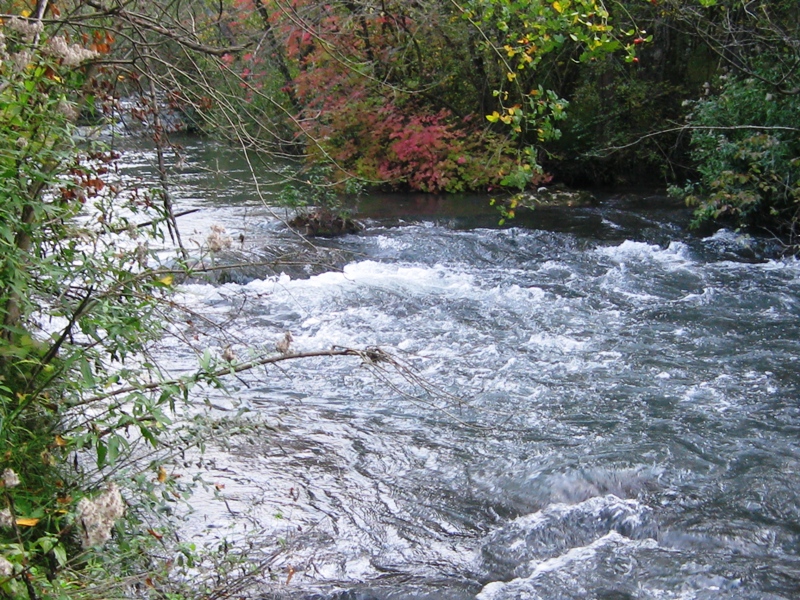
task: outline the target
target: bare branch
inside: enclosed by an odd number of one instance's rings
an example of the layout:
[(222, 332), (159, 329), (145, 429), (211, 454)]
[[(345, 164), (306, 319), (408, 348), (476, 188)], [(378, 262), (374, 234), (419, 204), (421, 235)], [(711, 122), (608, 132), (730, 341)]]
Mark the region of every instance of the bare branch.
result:
[(640, 137), (634, 141), (624, 145), (606, 147), (601, 151), (609, 151), (602, 156), (607, 156), (617, 151), (632, 147), (642, 142), (647, 139), (671, 133), (689, 131), (700, 131), (704, 130), (713, 131), (738, 131), (742, 130), (763, 131), (785, 131), (795, 133), (800, 133), (800, 128), (794, 127), (780, 126), (739, 125), (735, 126), (703, 126), (683, 125), (685, 126), (676, 127), (657, 131), (646, 134)]
[(251, 43), (225, 47), (215, 47), (200, 43), (187, 36), (178, 35), (175, 30), (164, 27), (147, 17), (121, 8), (108, 9), (100, 3), (93, 0), (88, 0), (87, 4), (96, 9), (117, 17), (123, 20), (174, 41), (181, 45), (201, 53), (209, 55), (220, 56), (239, 52), (249, 47)]

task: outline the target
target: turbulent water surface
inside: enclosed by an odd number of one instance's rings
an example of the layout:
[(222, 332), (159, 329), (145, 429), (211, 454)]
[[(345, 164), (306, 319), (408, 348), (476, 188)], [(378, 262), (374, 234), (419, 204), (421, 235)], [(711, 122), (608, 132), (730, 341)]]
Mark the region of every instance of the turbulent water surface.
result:
[[(242, 375), (231, 398), (213, 398), (220, 408), (240, 407), (269, 426), (232, 438), (228, 447), (212, 451), (210, 478), (225, 486), (226, 507), (199, 499), (194, 520), (199, 536), (243, 535), (254, 541), (254, 557), (272, 556), (270, 597), (329, 599), (559, 599), (796, 598), (800, 596), (800, 464), (798, 395), (800, 344), (800, 264), (792, 259), (765, 259), (737, 234), (724, 231), (705, 237), (687, 231), (685, 211), (660, 197), (610, 196), (589, 208), (543, 208), (501, 230), (485, 199), (448, 200), (440, 198), (366, 199), (364, 234), (323, 241), (312, 251), (251, 193), (194, 168), (220, 159), (191, 150), (175, 193), (178, 209), (203, 208), (184, 219), (188, 244), (204, 245), (213, 225), (224, 226), (234, 245), (215, 259), (249, 262), (213, 282), (186, 282), (180, 289), (182, 301), (221, 327), (232, 352), (245, 359), (249, 349), (269, 349), (290, 330), (295, 351), (376, 346), (392, 354), (397, 364), (349, 358), (303, 360)], [(163, 351), (175, 365), (190, 365), (195, 358), (167, 339)]]

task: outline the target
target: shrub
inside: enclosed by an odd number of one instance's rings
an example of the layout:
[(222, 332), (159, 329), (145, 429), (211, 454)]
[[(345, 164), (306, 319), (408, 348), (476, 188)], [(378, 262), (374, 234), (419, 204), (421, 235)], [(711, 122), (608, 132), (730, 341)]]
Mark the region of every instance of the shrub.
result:
[(503, 180), (517, 168), (517, 150), (511, 142), (496, 134), (482, 131), (471, 125), (470, 119), (459, 122), (445, 109), (432, 114), (423, 108), (387, 103), (379, 107), (366, 107), (367, 102), (343, 102), (340, 106), (331, 108), (324, 118), (306, 125), (318, 143), (309, 150), (311, 162), (330, 158), (341, 168), (341, 172), (371, 183), (395, 189), (429, 192), (462, 192), (511, 185)]
[(697, 102), (689, 118), (690, 126), (696, 128), (692, 133), (693, 157), (698, 165), (699, 181), (684, 190), (687, 202), (695, 208), (696, 224), (713, 219), (728, 218), (738, 226), (756, 226), (773, 227), (788, 233), (795, 228), (800, 209), (800, 136), (797, 128), (800, 121), (800, 97), (795, 94), (780, 94), (760, 79), (728, 76), (719, 79), (719, 93)]
[[(176, 501), (170, 494), (179, 488), (168, 481), (156, 484), (159, 463), (136, 462), (134, 456), (149, 445), (152, 453), (170, 421), (165, 412), (189, 389), (178, 385), (153, 386), (158, 370), (146, 360), (149, 344), (162, 335), (160, 308), (171, 287), (172, 275), (155, 267), (148, 246), (160, 233), (159, 227), (137, 227), (135, 221), (157, 223), (165, 218), (156, 192), (123, 193), (114, 172), (115, 153), (78, 139), (75, 124), (80, 104), (91, 100), (87, 92), (97, 83), (83, 65), (99, 53), (49, 32), (40, 20), (12, 17), (0, 29), (0, 336), (0, 560), (0, 596), (12, 598), (68, 598), (105, 596), (111, 586), (123, 587), (144, 579), (149, 559), (143, 551), (157, 542), (141, 521), (145, 509)], [(113, 540), (115, 552), (100, 551), (115, 530), (131, 534)], [(135, 506), (123, 520), (125, 501), (136, 497)], [(97, 30), (94, 39), (110, 45), (110, 35)], [(128, 485), (121, 491), (110, 483), (116, 478)]]

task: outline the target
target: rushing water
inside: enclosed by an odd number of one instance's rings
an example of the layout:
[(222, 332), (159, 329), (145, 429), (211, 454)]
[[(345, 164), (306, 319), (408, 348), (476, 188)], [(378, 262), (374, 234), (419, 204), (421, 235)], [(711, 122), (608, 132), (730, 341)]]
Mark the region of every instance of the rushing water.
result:
[[(378, 346), (401, 360), (401, 370), (378, 362), (379, 372), (355, 358), (307, 360), (244, 375), (230, 398), (214, 398), (218, 406), (246, 408), (269, 426), (213, 452), (209, 477), (225, 485), (226, 510), (198, 498), (196, 525), (207, 539), (234, 531), (257, 540), (253, 557), (274, 554), (266, 597), (322, 599), (556, 599), (800, 598), (800, 414), (798, 403), (800, 340), (800, 263), (792, 259), (764, 259), (735, 233), (723, 231), (705, 238), (686, 231), (686, 211), (658, 197), (611, 196), (588, 208), (543, 208), (501, 230), (485, 200), (431, 198), (366, 199), (364, 234), (325, 241), (313, 253), (242, 186), (219, 183), (191, 161), (220, 159), (194, 151), (175, 194), (179, 209), (200, 207), (205, 210), (186, 217), (189, 242), (200, 244), (212, 224), (222, 224), (235, 241), (229, 261), (274, 257), (276, 248), (299, 259), (276, 272), (258, 267), (234, 269), (223, 284), (185, 283), (181, 300), (223, 327), (232, 351), (245, 358), (249, 349), (270, 349), (286, 330), (293, 334), (293, 350)], [(178, 366), (194, 360), (165, 339), (165, 354)]]

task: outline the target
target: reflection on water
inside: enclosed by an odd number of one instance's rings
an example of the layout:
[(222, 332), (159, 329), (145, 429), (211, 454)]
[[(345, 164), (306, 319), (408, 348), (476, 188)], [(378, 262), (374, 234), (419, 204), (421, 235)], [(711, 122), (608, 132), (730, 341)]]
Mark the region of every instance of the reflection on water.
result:
[[(438, 392), (390, 373), (384, 382), (356, 359), (316, 360), (243, 375), (232, 398), (214, 398), (217, 405), (236, 404), (270, 426), (258, 435), (231, 438), (228, 448), (215, 450), (209, 477), (226, 485), (227, 508), (198, 500), (195, 527), (206, 540), (228, 531), (255, 531), (265, 553), (279, 549), (272, 572), (296, 571), (289, 585), (267, 584), (267, 597), (336, 599), (437, 598), (497, 600), (516, 598), (792, 598), (800, 596), (800, 519), (798, 369), (800, 354), (800, 265), (792, 259), (763, 259), (764, 247), (725, 231), (706, 237), (686, 231), (686, 211), (657, 196), (603, 196), (593, 207), (538, 209), (502, 229), (486, 198), (369, 198), (362, 203), (361, 214), (369, 226), (365, 234), (320, 242), (315, 267), (274, 265), (269, 271), (233, 270), (225, 284), (186, 283), (181, 298), (208, 318), (224, 324), (226, 336), (236, 354), (270, 347), (288, 330), (296, 350), (375, 345), (391, 351)], [(306, 257), (306, 243), (287, 231), (272, 211), (233, 185), (231, 195), (191, 161), (199, 155), (187, 150), (187, 175), (176, 190), (179, 208), (205, 208), (187, 218), (187, 234), (201, 240), (214, 222), (245, 239), (235, 261), (278, 246), (287, 256)], [(194, 360), (165, 339), (164, 351), (176, 365)]]

